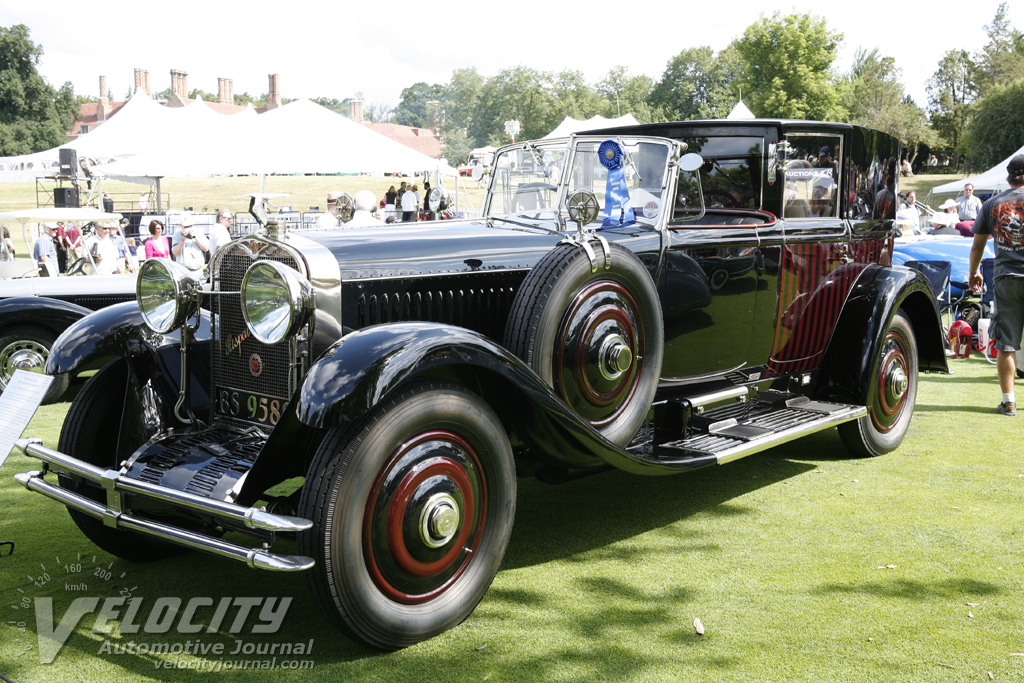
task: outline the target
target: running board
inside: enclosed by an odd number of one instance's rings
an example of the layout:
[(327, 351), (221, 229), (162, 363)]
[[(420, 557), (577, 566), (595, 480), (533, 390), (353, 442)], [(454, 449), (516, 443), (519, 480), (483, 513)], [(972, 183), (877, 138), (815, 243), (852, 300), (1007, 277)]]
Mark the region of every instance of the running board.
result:
[(759, 406), (757, 401), (733, 405), (707, 412), (695, 419), (700, 421), (702, 429), (681, 439), (655, 444), (649, 459), (663, 465), (674, 465), (688, 469), (714, 464), (724, 464), (822, 430), (865, 416), (868, 410), (862, 406), (812, 401), (803, 397), (793, 397), (777, 406)]

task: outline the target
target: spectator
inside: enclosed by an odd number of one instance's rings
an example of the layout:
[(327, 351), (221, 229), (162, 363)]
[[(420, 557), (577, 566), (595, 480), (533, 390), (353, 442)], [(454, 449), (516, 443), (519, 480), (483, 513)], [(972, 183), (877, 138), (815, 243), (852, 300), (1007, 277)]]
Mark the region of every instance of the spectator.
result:
[(149, 195), (146, 191), (140, 194), (138, 201), (138, 204), (140, 212), (143, 213), (147, 212), (149, 208)]
[(38, 263), (48, 264), (47, 270), (52, 269), (55, 274), (57, 272), (58, 260), (54, 242), (56, 234), (56, 226), (52, 223), (41, 223), (42, 233), (36, 241), (33, 251), (33, 257)]
[(353, 217), (349, 222), (345, 224), (345, 227), (367, 227), (384, 224), (374, 213), (376, 206), (376, 200), (374, 194), (368, 190), (361, 190), (355, 194), (354, 201), (354, 209)]
[(396, 205), (397, 193), (393, 184), (385, 194), (385, 219), (394, 219), (396, 212)]
[(114, 213), (114, 203), (112, 199), (108, 193), (104, 193), (102, 197), (102, 201), (103, 209), (106, 213)]
[(205, 255), (209, 250), (209, 243), (205, 235), (194, 228), (194, 220), (191, 214), (186, 213), (182, 217), (172, 239), (172, 253), (175, 260), (193, 273), (196, 277), (200, 276), (205, 266)]
[(15, 259), (16, 252), (7, 227), (3, 225), (2, 232), (2, 239), (0, 239), (0, 262), (11, 261)]
[[(412, 189), (405, 190), (401, 197), (402, 222), (411, 222), (416, 220), (416, 212), (418, 204), (418, 198), (416, 192), (416, 185), (413, 185)], [(406, 185), (403, 181), (402, 186)]]
[(896, 214), (896, 223), (901, 235), (907, 235), (920, 234), (922, 231), (920, 223), (920, 213), (916, 206), (916, 192), (910, 191), (905, 194), (905, 199)]
[(95, 224), (92, 235), (85, 240), (84, 249), (86, 256), (90, 263), (89, 274), (96, 275), (110, 275), (118, 272), (118, 252), (117, 247), (108, 235), (108, 231), (112, 228), (111, 224), (104, 222)]
[(64, 235), (66, 249), (69, 262), (73, 265), (73, 263), (83, 256), (82, 249), (83, 245), (82, 240), (82, 234), (77, 225), (73, 223), (69, 223), (65, 228)]
[(972, 183), (967, 183), (964, 187), (963, 195), (956, 199), (957, 210), (960, 221), (975, 221), (982, 206), (982, 202), (978, 197), (974, 195), (974, 187)]
[(911, 177), (914, 175), (909, 161), (905, 156), (901, 163), (901, 175), (905, 177)]
[(231, 241), (230, 229), (232, 222), (232, 213), (226, 209), (219, 209), (216, 215), (216, 222), (209, 232), (210, 243), (209, 252), (212, 256), (216, 253), (218, 249)]
[(164, 226), (162, 222), (156, 219), (152, 219), (148, 227), (151, 237), (145, 242), (145, 255), (147, 259), (152, 258), (170, 258), (170, 246), (167, 237), (163, 234)]
[(436, 217), (434, 212), (430, 211), (428, 204), (431, 187), (429, 181), (424, 181), (423, 207), (423, 211), (427, 214), (425, 220), (435, 220)]
[(327, 198), (327, 211), (320, 215), (318, 219), (318, 228), (331, 229), (339, 227), (339, 223), (337, 215), (337, 205), (339, 194), (335, 192), (329, 192)]
[(121, 231), (128, 223), (127, 219), (123, 219), (120, 223), (111, 223), (108, 232), (109, 239), (115, 244), (118, 254), (118, 272), (133, 272), (132, 256), (127, 243)]
[(1014, 382), (1016, 371), (1016, 351), (1021, 349), (1022, 330), (1024, 326), (1024, 251), (1019, 251), (1024, 228), (1024, 153), (1012, 158), (1007, 167), (1010, 189), (991, 198), (983, 204), (973, 227), (974, 239), (970, 255), (970, 286), (974, 292), (980, 292), (984, 283), (980, 267), (986, 244), (991, 234), (995, 244), (994, 282), (990, 284), (994, 292), (995, 311), (990, 326), (990, 333), (997, 351), (997, 371), (1002, 399), (995, 411), (1006, 416), (1016, 416)]
[(58, 271), (61, 273), (66, 273), (68, 264), (68, 255), (65, 240), (66, 230), (64, 222), (57, 222), (56, 235), (54, 242), (57, 255)]

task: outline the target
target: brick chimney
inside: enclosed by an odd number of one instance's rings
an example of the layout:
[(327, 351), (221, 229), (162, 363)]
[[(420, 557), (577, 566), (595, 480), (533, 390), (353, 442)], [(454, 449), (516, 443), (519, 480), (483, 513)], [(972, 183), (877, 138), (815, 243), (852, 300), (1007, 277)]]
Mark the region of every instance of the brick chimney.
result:
[(267, 99), (267, 110), (275, 109), (282, 105), (280, 92), (279, 89), (279, 74), (269, 74), (269, 93)]
[(141, 90), (143, 92), (147, 95), (151, 94), (149, 87), (149, 77), (148, 70), (144, 70), (139, 68), (134, 68), (134, 92), (137, 93)]
[(222, 78), (218, 78), (218, 103), (225, 104), (234, 104), (233, 95), (233, 81), (230, 79)]
[(188, 97), (187, 72), (176, 70), (171, 70), (171, 92), (172, 96), (175, 95), (183, 101)]
[(351, 120), (358, 123), (362, 123), (364, 119), (363, 114), (363, 101), (358, 99), (350, 100), (350, 116)]
[(104, 76), (99, 76), (99, 98), (97, 110), (97, 121), (104, 121), (110, 113), (110, 102), (108, 96), (108, 91), (106, 77)]

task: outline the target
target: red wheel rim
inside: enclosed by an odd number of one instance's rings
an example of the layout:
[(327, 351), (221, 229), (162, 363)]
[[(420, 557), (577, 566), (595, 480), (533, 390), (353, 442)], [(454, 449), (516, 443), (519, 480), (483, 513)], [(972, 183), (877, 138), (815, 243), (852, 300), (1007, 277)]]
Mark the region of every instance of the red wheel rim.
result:
[[(408, 604), (424, 602), (442, 595), (467, 569), (481, 541), (486, 519), (486, 484), (478, 454), (462, 437), (445, 430), (432, 430), (418, 435), (397, 446), (375, 480), (366, 504), (363, 527), (363, 547), (367, 569), (378, 588), (393, 600)], [(449, 525), (456, 514), (459, 523), (434, 536), (430, 532), (431, 520), (444, 514)]]

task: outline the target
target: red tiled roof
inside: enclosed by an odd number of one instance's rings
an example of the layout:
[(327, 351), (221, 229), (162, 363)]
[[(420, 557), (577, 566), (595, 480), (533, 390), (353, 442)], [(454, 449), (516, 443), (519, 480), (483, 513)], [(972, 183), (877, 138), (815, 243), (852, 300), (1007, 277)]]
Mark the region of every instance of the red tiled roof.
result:
[(94, 130), (117, 112), (127, 101), (109, 102), (110, 109), (105, 120), (99, 122), (97, 115), (99, 104), (98, 102), (88, 102), (80, 105), (80, 117), (74, 124), (72, 129), (68, 134), (69, 140), (75, 138), (81, 134), (81, 129), (83, 125), (88, 126), (87, 130), (90, 131)]
[(442, 150), (440, 138), (431, 129), (411, 127), (392, 123), (377, 123), (363, 120), (362, 125), (433, 158), (440, 157)]

